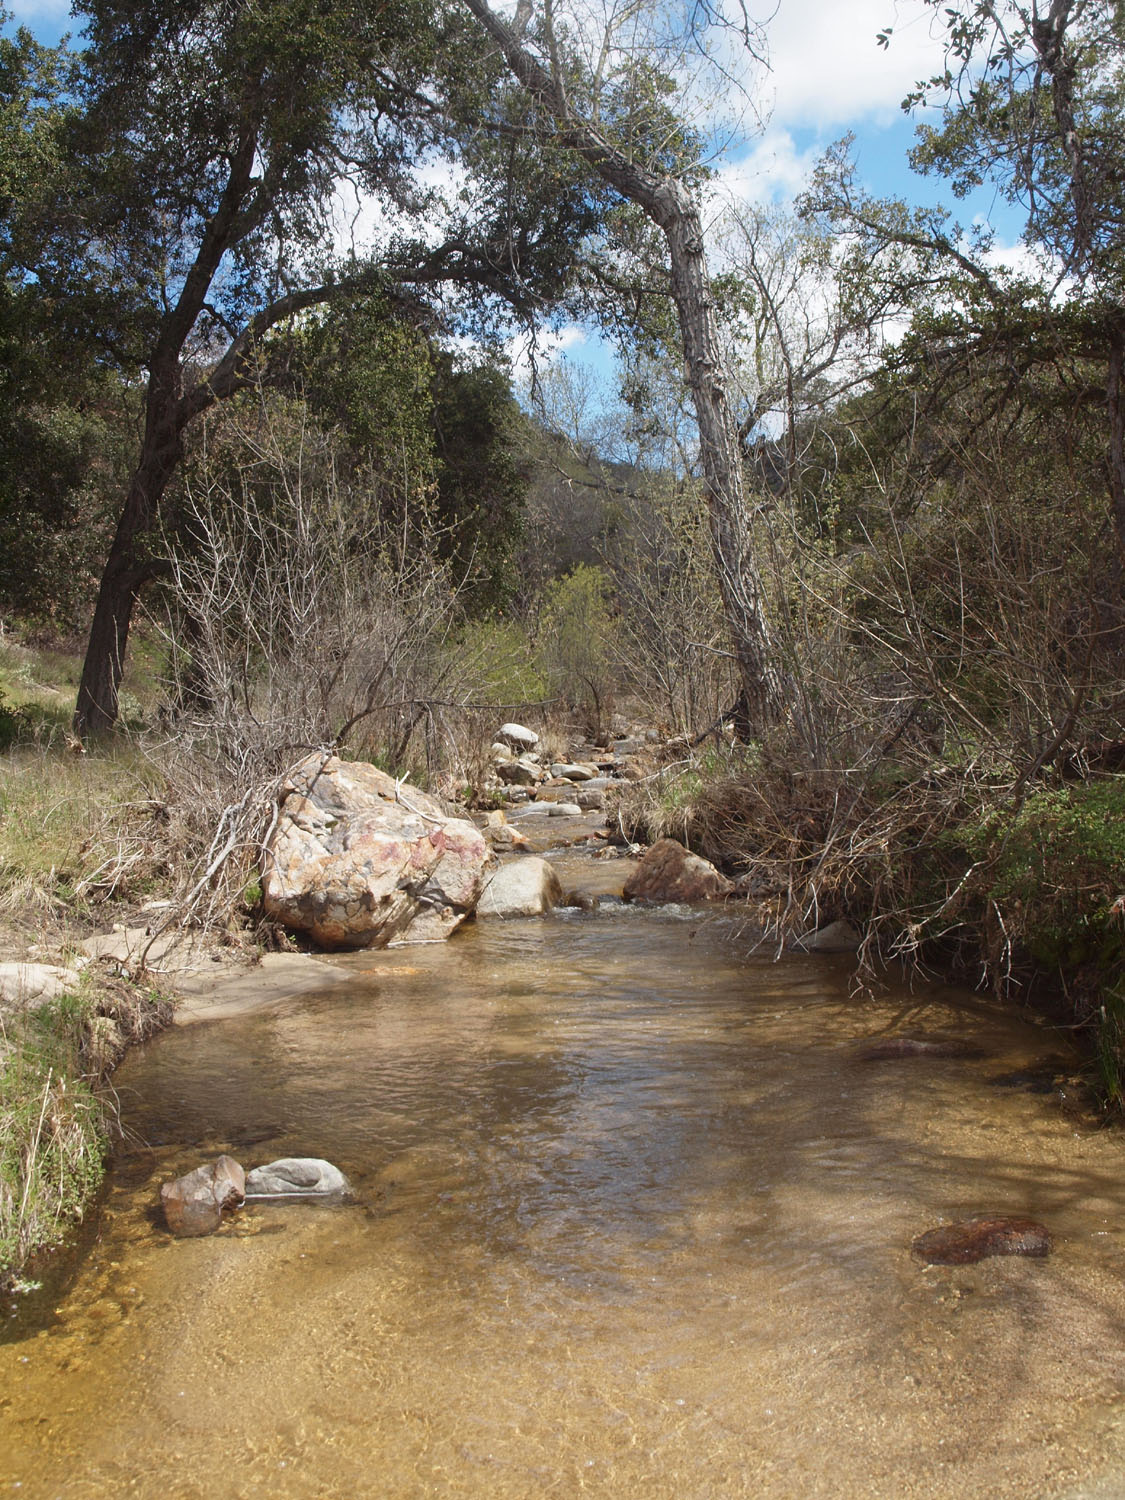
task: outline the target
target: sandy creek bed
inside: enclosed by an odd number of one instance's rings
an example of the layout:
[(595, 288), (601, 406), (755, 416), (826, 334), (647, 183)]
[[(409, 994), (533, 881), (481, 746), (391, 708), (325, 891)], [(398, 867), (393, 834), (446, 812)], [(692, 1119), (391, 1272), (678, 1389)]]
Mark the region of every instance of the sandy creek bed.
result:
[[(0, 1491), (38, 1497), (417, 1496), (528, 1497), (972, 1497), (1125, 1496), (1125, 1136), (1092, 1128), (1051, 1098), (989, 1081), (1061, 1053), (1053, 1034), (959, 991), (935, 988), (850, 998), (846, 960), (749, 958), (730, 918), (609, 904), (596, 913), (478, 924), (446, 945), (339, 957), (331, 986), (297, 991), (266, 971), (242, 1013), (171, 1030), (132, 1056), (115, 1077), (128, 1132), (91, 1245), (39, 1324), (13, 1317), (0, 1352)], [(351, 1176), (357, 1198), (343, 1207), (255, 1205), (207, 1240), (172, 1241), (152, 1213), (160, 1181), (223, 1149), (250, 1165), (289, 1153), (327, 1155)], [(1056, 1248), (1047, 1261), (995, 1260), (960, 1269), (926, 1268), (909, 1253), (912, 1236), (941, 1220), (987, 1210), (1032, 1214), (1050, 1225)], [(985, 1056), (861, 1063), (863, 1041), (903, 1033), (968, 1037)], [(567, 854), (564, 875), (613, 886), (609, 869)]]

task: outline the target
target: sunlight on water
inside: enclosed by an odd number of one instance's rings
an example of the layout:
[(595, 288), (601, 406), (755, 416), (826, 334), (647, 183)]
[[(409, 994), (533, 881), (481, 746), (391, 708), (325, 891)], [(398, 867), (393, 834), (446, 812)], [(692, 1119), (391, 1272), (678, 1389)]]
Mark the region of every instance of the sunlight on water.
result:
[[(597, 915), (481, 925), (445, 945), (342, 958), (355, 983), (239, 1019), (170, 1032), (130, 1059), (116, 1077), (128, 1132), (94, 1243), (38, 1328), (13, 1321), (0, 1355), (0, 1490), (35, 1497), (417, 1496), (528, 1497), (1029, 1497), (1125, 1495), (1125, 1139), (1093, 1130), (1054, 1099), (989, 1081), (1060, 1054), (1054, 1037), (957, 991), (930, 989), (851, 999), (843, 962), (746, 958), (727, 921), (604, 907)], [(327, 1155), (351, 1177), (357, 1198), (341, 1206), (257, 1204), (209, 1239), (173, 1242), (154, 1214), (159, 1183), (223, 1149), (250, 1166), (286, 1154)], [(940, 1221), (989, 1210), (1042, 1217), (1055, 1235), (1051, 1258), (927, 1269), (909, 1254), (912, 1236)], [(902, 1034), (968, 1038), (983, 1056), (862, 1062), (864, 1040)]]

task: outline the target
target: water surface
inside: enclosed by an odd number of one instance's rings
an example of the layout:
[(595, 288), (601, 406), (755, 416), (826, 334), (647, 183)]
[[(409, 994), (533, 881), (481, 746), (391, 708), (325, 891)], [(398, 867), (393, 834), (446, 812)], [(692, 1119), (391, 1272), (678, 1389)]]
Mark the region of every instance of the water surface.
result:
[[(934, 988), (852, 997), (844, 960), (748, 958), (728, 919), (604, 906), (598, 914), (479, 925), (445, 945), (343, 957), (351, 983), (243, 1018), (168, 1032), (131, 1057), (115, 1078), (130, 1139), (117, 1161), (96, 1241), (42, 1328), (24, 1328), (0, 1349), (0, 1489), (35, 1497), (511, 1497), (929, 1497), (1125, 1496), (1125, 1143), (1044, 1096), (989, 1081), (1060, 1053), (1052, 1033), (958, 991)], [(357, 1197), (345, 1206), (255, 1205), (207, 1240), (172, 1241), (154, 1215), (159, 1183), (223, 1149), (249, 1166), (287, 1154), (323, 1154), (349, 1174)], [(920, 1230), (976, 1211), (1030, 1214), (1051, 1226), (1056, 1248), (1048, 1261), (992, 1260), (967, 1268), (924, 1268), (909, 1251)], [(861, 1044), (890, 1034), (967, 1038), (984, 1056), (861, 1062)]]

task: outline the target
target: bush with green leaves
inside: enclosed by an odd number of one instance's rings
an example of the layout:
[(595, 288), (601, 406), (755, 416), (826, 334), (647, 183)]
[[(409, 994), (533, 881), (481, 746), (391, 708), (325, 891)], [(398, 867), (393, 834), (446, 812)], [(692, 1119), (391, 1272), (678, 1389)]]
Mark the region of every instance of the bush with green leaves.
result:
[(581, 563), (568, 574), (552, 582), (545, 591), (537, 636), (538, 656), (553, 695), (584, 717), (588, 731), (596, 738), (607, 729), (613, 710), (613, 682), (619, 625), (612, 605), (609, 578), (602, 568)]

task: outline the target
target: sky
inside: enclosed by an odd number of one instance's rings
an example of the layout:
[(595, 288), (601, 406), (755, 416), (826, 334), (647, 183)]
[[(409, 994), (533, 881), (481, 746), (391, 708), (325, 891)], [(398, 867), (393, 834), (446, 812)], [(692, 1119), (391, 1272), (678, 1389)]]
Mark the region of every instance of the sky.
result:
[[(901, 99), (916, 82), (942, 67), (943, 55), (933, 11), (920, 0), (762, 0), (764, 16), (770, 70), (758, 77), (755, 94), (763, 120), (740, 141), (731, 141), (717, 167), (721, 190), (732, 199), (783, 205), (795, 198), (823, 150), (847, 132), (853, 133), (860, 180), (876, 194), (901, 196), (912, 202), (953, 204), (945, 184), (913, 175), (906, 160), (916, 125), (901, 109)], [(52, 43), (68, 25), (68, 0), (0, 0), (43, 41)], [(1016, 244), (1019, 227), (993, 197), (983, 194), (966, 205), (956, 205), (961, 223), (984, 218), (995, 228), (1000, 246)], [(605, 366), (607, 355), (593, 335), (571, 327), (555, 339), (556, 356)], [(881, 49), (875, 35), (891, 27), (891, 45)]]

